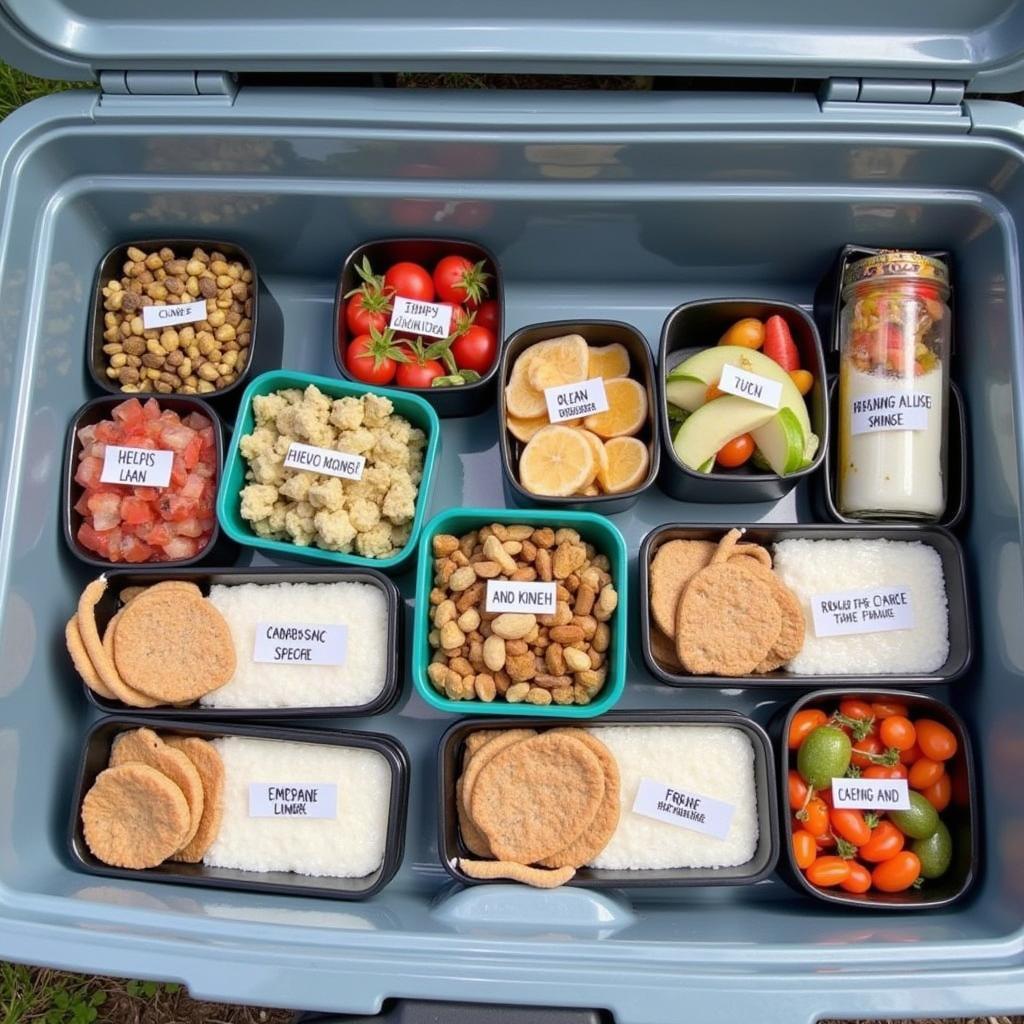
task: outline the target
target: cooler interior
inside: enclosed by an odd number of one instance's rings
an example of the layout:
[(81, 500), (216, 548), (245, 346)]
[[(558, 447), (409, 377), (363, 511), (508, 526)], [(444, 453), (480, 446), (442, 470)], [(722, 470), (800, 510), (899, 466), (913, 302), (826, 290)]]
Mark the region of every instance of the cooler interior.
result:
[[(766, 1020), (961, 1009), (1012, 998), (1007, 971), (1020, 964), (1024, 898), (1018, 855), (1024, 838), (1024, 602), (1019, 464), (1022, 338), (1019, 279), (1022, 154), (1010, 145), (977, 135), (801, 131), (674, 126), (655, 132), (623, 115), (592, 128), (600, 100), (583, 94), (539, 126), (499, 124), (537, 99), (402, 97), (354, 92), (296, 95), (244, 88), (234, 109), (166, 112), (157, 119), (98, 115), (88, 92), (53, 97), (9, 119), (5, 132), (23, 131), (5, 166), (5, 227), (0, 254), (0, 419), (3, 539), (0, 555), (0, 889), (5, 955), (103, 971), (179, 977), (199, 995), (296, 1007), (371, 1012), (392, 995), (608, 1007), (620, 1021), (678, 1020), (679, 992), (689, 986), (698, 1018), (729, 1020), (745, 1004)], [(952, 686), (928, 691), (953, 703), (973, 729), (982, 803), (982, 864), (973, 894), (948, 910), (918, 914), (856, 913), (810, 901), (776, 877), (746, 888), (534, 892), (512, 886), (458, 890), (437, 863), (437, 741), (452, 720), (415, 697), (406, 672), (401, 700), (387, 716), (323, 724), (392, 733), (410, 752), (412, 785), (405, 861), (394, 882), (371, 901), (355, 904), (96, 879), (72, 871), (65, 841), (71, 792), (84, 732), (94, 717), (63, 649), (63, 626), (92, 571), (69, 553), (60, 534), (60, 444), (74, 409), (94, 392), (83, 355), (94, 272), (105, 250), (122, 240), (191, 234), (235, 240), (253, 255), (264, 288), (255, 372), (279, 367), (334, 376), (332, 313), (336, 275), (348, 251), (368, 239), (406, 233), (466, 237), (495, 253), (505, 278), (505, 331), (543, 320), (603, 318), (633, 323), (655, 347), (665, 315), (681, 302), (717, 296), (787, 300), (811, 308), (816, 287), (844, 242), (953, 251), (958, 347), (952, 373), (967, 399), (972, 489), (962, 526), (977, 647), (972, 671)], [(446, 421), (430, 515), (448, 507), (503, 505), (495, 414)], [(814, 478), (776, 505), (678, 504), (654, 488), (614, 521), (628, 540), (631, 588), (642, 536), (664, 522), (811, 521)], [(802, 690), (669, 689), (655, 682), (642, 663), (636, 612), (631, 612), (629, 677), (620, 709), (722, 708), (745, 712), (767, 727)], [(242, 552), (237, 564), (266, 564), (263, 557)], [(411, 603), (412, 572), (397, 581)], [(445, 171), (427, 178), (414, 169), (425, 164)], [(899, 986), (875, 984), (882, 974), (902, 978)]]

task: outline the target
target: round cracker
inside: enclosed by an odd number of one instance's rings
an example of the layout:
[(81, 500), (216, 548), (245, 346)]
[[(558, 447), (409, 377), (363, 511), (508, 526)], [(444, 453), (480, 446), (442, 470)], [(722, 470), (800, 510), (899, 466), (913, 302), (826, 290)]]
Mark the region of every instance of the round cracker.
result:
[(111, 700), (116, 699), (114, 695), (98, 675), (84, 646), (78, 625), (77, 613), (67, 623), (65, 629), (66, 646), (76, 670), (87, 686), (94, 692), (100, 696)]
[(667, 636), (658, 628), (654, 627), (650, 632), (650, 642), (651, 652), (656, 661), (666, 670), (678, 673), (684, 671), (678, 657), (674, 640)]
[(554, 870), (547, 870), (531, 867), (515, 862), (489, 860), (485, 861), (476, 861), (465, 858), (458, 858), (458, 865), (463, 872), (471, 877), (484, 880), (499, 879), (509, 879), (539, 888), (555, 888), (571, 880), (576, 873), (574, 868), (565, 868)]
[(781, 613), (771, 585), (736, 562), (725, 561), (713, 564), (700, 571), (691, 581), (679, 603), (676, 634), (677, 654), (685, 669), (692, 674), (734, 677), (750, 674), (771, 650), (781, 631)]
[(732, 528), (721, 537), (717, 549), (712, 559), (712, 564), (717, 564), (729, 560), (733, 555), (745, 530), (738, 528)]
[(736, 543), (732, 551), (731, 558), (748, 557), (770, 570), (772, 567), (772, 558), (769, 552), (762, 545), (753, 543)]
[(180, 589), (162, 589), (155, 586), (123, 607), (117, 629), (115, 665), (126, 684), (153, 698), (170, 703), (190, 702), (222, 686), (233, 677), (236, 666), (235, 647), (226, 620), (210, 602)]
[(465, 761), (463, 773), (463, 789), (465, 805), (468, 813), (473, 788), (480, 771), (497, 754), (511, 745), (536, 736), (536, 730), (528, 729), (509, 729), (494, 734), (492, 740)]
[(563, 735), (570, 736), (582, 743), (599, 759), (604, 776), (605, 787), (601, 803), (591, 825), (575, 840), (562, 850), (537, 862), (541, 867), (552, 868), (579, 867), (589, 863), (603, 850), (616, 830), (620, 816), (620, 775), (617, 763), (606, 746), (596, 737), (582, 729), (559, 728), (548, 730), (547, 735)]
[(492, 857), (492, 852), (485, 836), (480, 831), (471, 817), (465, 803), (464, 776), (457, 780), (455, 797), (459, 827), (463, 842), (467, 849), (478, 857)]
[(698, 540), (671, 540), (659, 546), (651, 561), (649, 569), (650, 601), (650, 614), (658, 628), (667, 636), (673, 636), (675, 632), (678, 601), (687, 584), (696, 573), (710, 563), (717, 549), (717, 545), (710, 541)]
[(189, 806), (181, 790), (165, 775), (147, 764), (133, 763), (109, 768), (100, 773), (83, 800), (81, 814), (85, 841), (92, 854), (105, 863), (116, 867), (142, 869), (157, 866), (179, 849), (191, 826)]
[(225, 771), (222, 759), (213, 745), (207, 741), (197, 737), (165, 736), (163, 741), (170, 747), (186, 756), (199, 774), (203, 795), (203, 807), (198, 828), (193, 838), (169, 859), (189, 863), (199, 863), (218, 835), (224, 812)]
[(755, 671), (762, 672), (773, 671), (797, 655), (803, 647), (806, 627), (803, 611), (799, 601), (793, 593), (778, 577), (775, 573), (757, 562), (741, 561), (741, 566), (770, 585), (782, 616), (780, 634), (766, 657)]
[(530, 864), (566, 848), (591, 825), (601, 804), (605, 785), (601, 762), (587, 746), (572, 737), (546, 733), (514, 744), (495, 754), (481, 770), (467, 798), (471, 816), (485, 837), (497, 859)]
[(190, 828), (175, 852), (191, 842), (196, 835), (202, 819), (205, 801), (202, 780), (196, 768), (184, 753), (169, 746), (151, 729), (140, 728), (119, 733), (113, 741), (109, 763), (110, 768), (129, 763), (146, 764), (167, 776), (182, 792), (186, 800), (191, 816)]
[(488, 743), (499, 734), (499, 730), (481, 730), (468, 734), (465, 740), (465, 758), (464, 767), (468, 761), (477, 751)]

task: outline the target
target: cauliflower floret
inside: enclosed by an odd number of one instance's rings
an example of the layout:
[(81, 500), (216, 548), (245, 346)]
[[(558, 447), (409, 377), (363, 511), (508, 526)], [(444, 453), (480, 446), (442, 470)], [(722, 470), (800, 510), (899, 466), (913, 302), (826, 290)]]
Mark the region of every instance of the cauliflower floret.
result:
[(283, 467), (284, 458), (272, 450), (268, 450), (249, 460), (249, 464), (253, 478), (257, 483), (269, 485), (280, 485), (285, 479), (285, 471)]
[(333, 511), (324, 509), (315, 513), (314, 522), (317, 533), (318, 545), (326, 549), (347, 552), (351, 550), (353, 540), (356, 536), (356, 529), (352, 524), (346, 511), (339, 509)]
[(251, 524), (254, 532), (258, 537), (270, 539), (277, 539), (278, 533), (272, 527), (269, 519), (256, 520)]
[(364, 426), (356, 429), (343, 431), (338, 435), (336, 446), (337, 450), (353, 454), (364, 454), (370, 452), (376, 442), (376, 434)]
[(287, 456), (288, 451), (290, 447), (295, 440), (295, 438), (289, 435), (277, 435), (273, 445), (273, 450), (283, 458)]
[(412, 429), (408, 421), (399, 416), (391, 416), (384, 427), (385, 432), (394, 440), (404, 445), (408, 445), (410, 440)]
[(396, 550), (405, 546), (408, 542), (411, 535), (412, 526), (411, 522), (407, 522), (400, 525), (392, 525), (392, 543)]
[(360, 480), (352, 480), (346, 479), (342, 481), (345, 501), (350, 502), (357, 499), (364, 498), (373, 498), (374, 494), (373, 490), (366, 480), (366, 475), (364, 472), (364, 478)]
[(301, 510), (304, 504), (308, 510), (309, 506), (305, 503), (300, 503), (289, 510), (285, 516), (285, 528), (293, 543), (299, 546), (309, 546), (314, 539), (315, 529), (313, 518), (311, 514), (304, 514)]
[(415, 504), (417, 493), (417, 489), (408, 474), (402, 471), (398, 471), (392, 474), (392, 482), (381, 506), (381, 513), (387, 519), (396, 524), (402, 523), (412, 519), (415, 514)]
[(289, 477), (279, 489), (279, 493), (284, 497), (296, 502), (307, 500), (308, 493), (318, 478), (316, 473), (300, 471)]
[(240, 513), (243, 519), (251, 522), (255, 522), (266, 519), (271, 515), (277, 498), (277, 489), (272, 486), (259, 483), (252, 483), (243, 488), (240, 495), (241, 499)]
[(329, 422), (340, 430), (354, 430), (362, 426), (364, 418), (363, 403), (357, 398), (348, 396), (335, 400), (332, 405)]
[(275, 427), (279, 434), (288, 438), (289, 443), (297, 437), (297, 431), (295, 425), (297, 416), (300, 406), (289, 404), (280, 410), (277, 415), (274, 422)]
[(311, 403), (305, 403), (296, 410), (292, 425), (296, 436), (301, 439), (313, 445), (320, 447), (333, 447), (335, 435), (335, 431), (328, 425), (326, 415)]
[(342, 480), (336, 477), (329, 477), (317, 481), (308, 491), (307, 499), (310, 505), (318, 509), (336, 510), (344, 507), (345, 498)]
[(356, 530), (361, 533), (371, 530), (380, 522), (381, 514), (380, 506), (375, 502), (362, 497), (350, 503), (348, 511), (349, 517)]
[(276, 431), (266, 427), (259, 427), (250, 434), (245, 435), (240, 439), (239, 450), (244, 459), (252, 459), (269, 450), (273, 450), (276, 436)]
[(409, 433), (408, 442), (410, 448), (417, 449), (421, 449), (425, 447), (427, 442), (427, 438), (425, 432), (418, 428), (412, 428)]
[(271, 530), (276, 534), (283, 534), (285, 531), (285, 522), (287, 512), (291, 506), (288, 502), (278, 500), (274, 505), (267, 522)]
[(383, 498), (391, 484), (392, 476), (392, 467), (385, 465), (368, 465), (364, 471), (361, 483), (366, 485), (360, 496), (375, 498), (378, 502)]
[(379, 432), (371, 454), (374, 460), (379, 464), (385, 464), (404, 469), (408, 467), (410, 459), (410, 451), (407, 445), (397, 440), (387, 433)]
[(364, 532), (358, 533), (355, 540), (357, 552), (365, 558), (384, 557), (390, 554), (393, 549), (391, 537), (391, 525), (385, 522), (381, 522), (371, 530)]
[(303, 405), (313, 413), (327, 420), (331, 412), (332, 400), (321, 392), (316, 386), (311, 384), (305, 390), (303, 397)]
[(383, 396), (372, 394), (365, 394), (362, 399), (364, 408), (364, 425), (373, 428), (385, 426), (388, 418), (393, 410), (393, 405), (390, 399)]
[(257, 426), (262, 427), (274, 421), (279, 413), (288, 405), (287, 401), (281, 393), (272, 393), (268, 395), (255, 395), (252, 403), (253, 413)]

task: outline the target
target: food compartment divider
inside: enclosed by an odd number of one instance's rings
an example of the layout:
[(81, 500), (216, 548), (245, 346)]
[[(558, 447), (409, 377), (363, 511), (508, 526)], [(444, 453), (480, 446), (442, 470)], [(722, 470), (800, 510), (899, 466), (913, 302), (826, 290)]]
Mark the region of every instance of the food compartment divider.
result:
[[(947, 597), (949, 652), (945, 664), (935, 672), (924, 674), (902, 674), (799, 675), (780, 670), (770, 673), (731, 677), (675, 674), (662, 667), (654, 656), (650, 639), (651, 630), (655, 628), (650, 615), (650, 563), (660, 544), (674, 539), (718, 541), (733, 524), (687, 523), (658, 526), (644, 538), (639, 555), (639, 592), (641, 642), (646, 666), (661, 682), (677, 687), (751, 687), (759, 689), (778, 687), (815, 688), (832, 685), (875, 687), (926, 686), (954, 682), (966, 673), (974, 654), (964, 552), (956, 537), (941, 527), (906, 525), (868, 525), (848, 526), (817, 524), (770, 525), (758, 524), (735, 524), (744, 530), (743, 541), (761, 544), (770, 549), (773, 542), (790, 539), (837, 540), (845, 539), (919, 541), (934, 548), (941, 558)], [(844, 589), (837, 580), (836, 590)]]
[[(519, 507), (545, 507), (594, 511), (604, 515), (612, 515), (632, 508), (657, 477), (661, 454), (658, 436), (659, 415), (657, 411), (659, 396), (651, 350), (643, 334), (628, 324), (616, 321), (577, 321), (563, 320), (530, 325), (515, 332), (505, 344), (501, 352), (498, 403), (498, 431), (505, 497), (512, 505)], [(598, 347), (618, 343), (626, 347), (630, 360), (630, 377), (643, 385), (647, 394), (648, 410), (645, 425), (638, 436), (647, 446), (650, 462), (644, 480), (636, 487), (621, 493), (563, 497), (535, 495), (519, 483), (518, 464), (525, 444), (512, 436), (506, 426), (507, 416), (505, 389), (517, 358), (534, 343), (568, 334), (580, 334), (592, 346)]]
[[(876, 690), (854, 686), (826, 689), (803, 695), (786, 710), (777, 713), (768, 728), (779, 754), (780, 814), (783, 848), (780, 874), (790, 885), (814, 898), (836, 905), (867, 910), (910, 911), (931, 910), (947, 906), (963, 897), (975, 882), (980, 870), (980, 816), (978, 783), (968, 730), (963, 720), (949, 705), (931, 695), (897, 690)], [(958, 749), (952, 761), (953, 770), (963, 774), (967, 805), (956, 810), (957, 782), (953, 782), (953, 800), (940, 816), (949, 828), (953, 843), (953, 859), (945, 875), (938, 879), (926, 880), (923, 894), (913, 890), (890, 894), (873, 891), (863, 894), (848, 893), (839, 889), (822, 889), (812, 885), (794, 863), (792, 817), (788, 810), (787, 778), (792, 754), (787, 745), (790, 723), (802, 708), (820, 708), (827, 713), (845, 699), (856, 699), (868, 702), (897, 701), (908, 705), (912, 718), (933, 718), (949, 728), (957, 737)]]
[[(99, 719), (89, 731), (84, 741), (70, 813), (66, 842), (74, 863), (86, 873), (113, 878), (247, 891), (252, 893), (359, 900), (373, 896), (389, 883), (403, 862), (409, 785), (409, 759), (404, 747), (393, 737), (377, 733), (300, 729), (250, 724), (195, 722), (179, 718), (155, 722), (150, 718), (117, 715)], [(99, 773), (107, 767), (113, 739), (122, 731), (140, 727), (157, 728), (159, 732), (198, 737), (209, 740), (227, 736), (239, 736), (374, 750), (387, 760), (391, 773), (388, 820), (384, 856), (378, 871), (362, 878), (316, 877), (287, 872), (260, 872), (167, 861), (157, 867), (140, 870), (114, 867), (101, 862), (91, 853), (84, 839), (80, 812), (83, 800)]]
[[(757, 847), (751, 862), (733, 867), (619, 870), (580, 868), (568, 885), (588, 888), (726, 886), (753, 884), (767, 877), (774, 870), (779, 854), (779, 834), (777, 792), (771, 743), (766, 732), (751, 719), (736, 712), (707, 710), (669, 711), (615, 711), (577, 727), (598, 730), (609, 725), (719, 725), (739, 729), (750, 739), (754, 754), (753, 764), (758, 825)], [(480, 730), (499, 730), (513, 728), (532, 728), (540, 731), (567, 726), (549, 718), (510, 718), (503, 719), (463, 719), (453, 724), (441, 738), (438, 753), (438, 849), (442, 865), (454, 879), (469, 885), (509, 884), (507, 880), (482, 880), (467, 875), (457, 865), (457, 858), (479, 859), (461, 843), (455, 799), (456, 782), (462, 770), (463, 745), (468, 734)]]
[[(95, 609), (98, 628), (101, 636), (118, 607), (118, 594), (125, 586), (147, 586), (170, 579), (195, 583), (207, 595), (212, 584), (231, 586), (244, 584), (301, 583), (324, 585), (340, 582), (362, 582), (379, 588), (385, 596), (387, 611), (386, 663), (383, 686), (379, 695), (363, 705), (249, 708), (203, 707), (197, 702), (185, 708), (168, 705), (144, 709), (130, 708), (122, 702), (101, 697), (82, 682), (86, 697), (95, 707), (107, 714), (125, 714), (154, 719), (166, 718), (196, 720), (270, 720), (300, 718), (357, 717), (382, 714), (394, 706), (401, 692), (402, 672), (403, 601), (395, 584), (384, 575), (374, 570), (342, 567), (307, 567), (296, 569), (272, 566), (252, 566), (160, 571), (159, 567), (144, 573), (130, 569), (107, 572), (108, 586)], [(288, 615), (286, 606), (281, 614)]]

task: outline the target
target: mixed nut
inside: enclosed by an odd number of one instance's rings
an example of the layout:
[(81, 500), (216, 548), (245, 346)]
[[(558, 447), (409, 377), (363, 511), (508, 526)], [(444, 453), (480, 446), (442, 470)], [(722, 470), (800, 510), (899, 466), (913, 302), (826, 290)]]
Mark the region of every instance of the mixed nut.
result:
[[(582, 540), (576, 529), (493, 524), (458, 537), (441, 533), (432, 539), (435, 569), (434, 586), (430, 594), (432, 628), (428, 639), (433, 652), (427, 675), (435, 689), (449, 699), (492, 701), (499, 697), (510, 703), (587, 705), (603, 688), (608, 674), (607, 657), (611, 639), (610, 620), (619, 602), (607, 557)], [(491, 579), (556, 583), (556, 609), (553, 615), (522, 612), (489, 612), (485, 610), (486, 582)]]
[[(102, 287), (104, 315), (103, 352), (107, 360), (106, 375), (125, 393), (156, 392), (160, 393), (207, 394), (224, 389), (238, 379), (248, 363), (253, 323), (253, 272), (239, 260), (229, 260), (223, 253), (195, 248), (188, 259), (178, 257), (170, 246), (148, 253), (132, 245), (127, 249), (122, 278), (106, 281)], [(206, 304), (206, 319), (148, 329), (144, 325), (144, 307), (194, 303), (203, 299)]]

